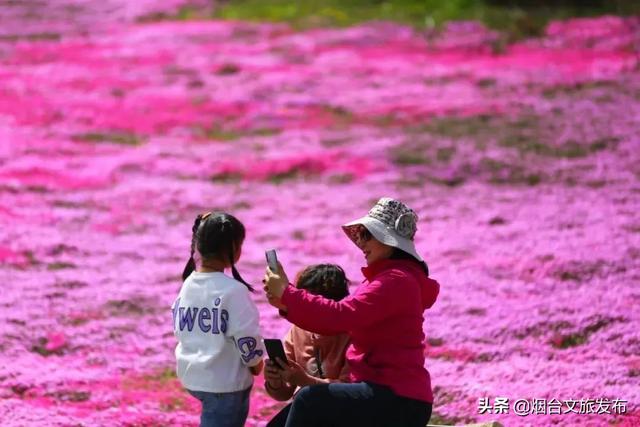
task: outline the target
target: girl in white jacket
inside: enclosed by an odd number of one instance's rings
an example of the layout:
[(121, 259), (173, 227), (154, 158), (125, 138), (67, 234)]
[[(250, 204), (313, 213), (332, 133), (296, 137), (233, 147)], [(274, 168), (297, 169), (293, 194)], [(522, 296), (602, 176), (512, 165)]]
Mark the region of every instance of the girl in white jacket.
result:
[[(196, 217), (192, 232), (191, 255), (183, 273), (184, 283), (172, 308), (174, 333), (178, 341), (175, 351), (178, 377), (187, 391), (202, 402), (201, 427), (239, 427), (244, 425), (249, 411), (249, 398), (254, 376), (262, 371), (264, 350), (260, 332), (258, 310), (249, 295), (254, 289), (243, 280), (234, 265), (239, 260), (246, 231), (242, 223), (230, 214), (212, 212)], [(202, 261), (196, 270), (194, 256), (196, 249)], [(226, 268), (231, 268), (233, 278), (223, 274)]]

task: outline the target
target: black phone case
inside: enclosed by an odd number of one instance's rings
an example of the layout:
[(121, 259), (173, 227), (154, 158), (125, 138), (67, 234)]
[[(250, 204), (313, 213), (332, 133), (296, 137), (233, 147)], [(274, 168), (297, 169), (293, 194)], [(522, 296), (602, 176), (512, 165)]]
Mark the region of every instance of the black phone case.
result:
[(286, 363), (287, 359), (282, 342), (278, 339), (264, 339), (265, 347), (270, 360), (272, 360), (275, 364), (275, 359), (279, 358)]

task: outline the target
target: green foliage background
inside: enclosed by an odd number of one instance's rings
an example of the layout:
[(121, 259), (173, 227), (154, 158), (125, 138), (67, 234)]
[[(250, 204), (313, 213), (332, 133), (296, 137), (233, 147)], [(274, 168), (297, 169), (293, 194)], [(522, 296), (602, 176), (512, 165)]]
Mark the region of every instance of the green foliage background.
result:
[(214, 15), (219, 18), (238, 20), (246, 20), (280, 22), (288, 22), (297, 28), (305, 28), (323, 26), (347, 26), (366, 21), (377, 20), (389, 20), (409, 24), (419, 28), (427, 28), (440, 25), (448, 20), (479, 20), (494, 28), (505, 31), (516, 37), (534, 36), (540, 33), (549, 20), (581, 16), (593, 16), (605, 14), (626, 15), (640, 14), (640, 2), (620, 0), (424, 0), (267, 0), (228, 0), (216, 3)]

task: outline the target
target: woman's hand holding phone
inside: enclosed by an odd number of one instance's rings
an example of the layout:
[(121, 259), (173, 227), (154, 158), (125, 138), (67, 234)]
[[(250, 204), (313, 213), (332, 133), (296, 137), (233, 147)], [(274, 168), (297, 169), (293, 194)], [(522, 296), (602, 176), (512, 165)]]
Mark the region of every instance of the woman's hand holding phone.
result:
[(303, 367), (296, 362), (291, 360), (284, 361), (277, 357), (276, 362), (279, 366), (281, 378), (290, 385), (301, 387), (308, 385), (314, 384), (316, 383)]
[(270, 305), (271, 305), (279, 310), (286, 312), (287, 307), (283, 304), (280, 298), (276, 298), (272, 296), (270, 292), (268, 287), (266, 285), (262, 288), (267, 296), (267, 299)]
[(288, 278), (282, 267), (281, 263), (278, 260), (277, 265), (277, 272), (273, 272), (269, 267), (266, 268), (266, 272), (264, 278), (265, 287), (267, 291), (268, 298), (278, 300), (282, 297), (285, 289), (289, 284)]
[(266, 364), (264, 372), (264, 376), (266, 381), (274, 388), (278, 388), (282, 386), (282, 382), (284, 381), (282, 377), (282, 369), (278, 367), (275, 363), (270, 360), (266, 360)]

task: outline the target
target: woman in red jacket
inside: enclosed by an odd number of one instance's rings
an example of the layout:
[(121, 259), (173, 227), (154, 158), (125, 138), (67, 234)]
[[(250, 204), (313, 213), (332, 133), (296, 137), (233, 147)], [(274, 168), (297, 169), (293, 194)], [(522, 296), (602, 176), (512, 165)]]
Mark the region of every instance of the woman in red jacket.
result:
[(430, 376), (424, 365), (423, 311), (434, 304), (439, 292), (439, 284), (428, 277), (427, 265), (416, 251), (413, 239), (416, 231), (417, 215), (403, 203), (389, 198), (381, 198), (366, 216), (343, 226), (344, 231), (365, 255), (367, 266), (362, 269), (365, 279), (354, 294), (339, 301), (331, 300), (291, 286), (281, 266), (276, 274), (267, 269), (265, 287), (270, 303), (279, 308), (288, 320), (301, 328), (320, 334), (329, 335), (347, 332), (351, 339), (346, 358), (350, 368), (350, 383), (338, 383), (306, 386), (295, 396), (287, 422), (286, 427), (343, 426), (383, 426), (424, 427), (430, 418), (433, 400)]

